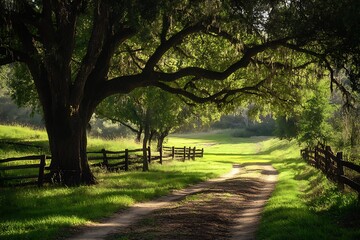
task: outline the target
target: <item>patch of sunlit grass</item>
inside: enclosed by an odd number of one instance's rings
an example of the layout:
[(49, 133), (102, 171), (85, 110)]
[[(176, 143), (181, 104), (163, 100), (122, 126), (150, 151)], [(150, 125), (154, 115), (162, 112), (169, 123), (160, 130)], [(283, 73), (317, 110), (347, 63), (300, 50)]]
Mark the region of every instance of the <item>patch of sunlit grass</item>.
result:
[[(272, 152), (273, 160), (273, 164), (279, 173), (278, 182), (272, 196), (269, 200), (263, 214), (259, 230), (256, 239), (358, 239), (360, 235), (359, 229), (353, 228), (347, 228), (338, 223), (343, 217), (348, 216), (348, 211), (343, 209), (349, 208), (355, 210), (359, 213), (359, 209), (356, 205), (356, 197), (352, 194), (343, 194), (339, 193), (334, 184), (330, 182), (317, 170), (303, 162), (299, 157), (294, 157), (295, 149), (299, 147), (293, 143), (282, 151), (277, 150)], [(283, 148), (280, 143), (279, 148)]]

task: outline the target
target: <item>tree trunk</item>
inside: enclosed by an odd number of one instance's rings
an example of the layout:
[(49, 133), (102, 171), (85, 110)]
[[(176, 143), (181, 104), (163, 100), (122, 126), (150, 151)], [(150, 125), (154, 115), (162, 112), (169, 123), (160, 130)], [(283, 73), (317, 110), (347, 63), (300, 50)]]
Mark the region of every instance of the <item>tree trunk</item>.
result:
[(150, 133), (149, 126), (146, 124), (144, 128), (145, 128), (144, 130), (143, 147), (143, 171), (147, 171), (149, 170), (149, 166), (147, 154), (147, 145), (149, 138)]
[(143, 130), (141, 126), (140, 125), (139, 131), (136, 132), (136, 137), (135, 141), (138, 143), (142, 142), (141, 141), (141, 137)]
[(169, 134), (169, 130), (165, 130), (165, 131), (158, 133), (157, 150), (160, 151), (160, 150), (163, 145), (165, 139)]
[(49, 116), (46, 125), (49, 138), (49, 142), (52, 156), (51, 164), (50, 166), (53, 180), (57, 181), (68, 186), (75, 186), (81, 184), (92, 184), (96, 183), (95, 178), (91, 172), (87, 159), (86, 149), (87, 145), (87, 139), (86, 132), (87, 122), (85, 118), (81, 118), (77, 113), (75, 116), (61, 114), (57, 114), (55, 119), (54, 117), (52, 121), (49, 121)]
[(156, 133), (157, 133), (156, 130), (151, 130), (149, 136), (148, 141), (148, 145), (151, 146), (151, 143)]

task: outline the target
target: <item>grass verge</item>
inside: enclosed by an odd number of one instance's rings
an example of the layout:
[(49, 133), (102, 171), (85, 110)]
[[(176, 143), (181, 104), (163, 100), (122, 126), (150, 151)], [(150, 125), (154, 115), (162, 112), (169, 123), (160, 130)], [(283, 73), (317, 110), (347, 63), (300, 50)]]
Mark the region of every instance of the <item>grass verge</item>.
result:
[(298, 151), (291, 151), (295, 146), (288, 148), (285, 152), (277, 150), (273, 151), (271, 155), (273, 166), (278, 170), (279, 174), (278, 182), (272, 196), (267, 204), (263, 213), (260, 226), (257, 235), (257, 239), (277, 240), (288, 239), (349, 239), (360, 239), (360, 208), (357, 201), (357, 197), (355, 193), (342, 193), (338, 192), (336, 185), (328, 180), (321, 172), (305, 163), (295, 153)]

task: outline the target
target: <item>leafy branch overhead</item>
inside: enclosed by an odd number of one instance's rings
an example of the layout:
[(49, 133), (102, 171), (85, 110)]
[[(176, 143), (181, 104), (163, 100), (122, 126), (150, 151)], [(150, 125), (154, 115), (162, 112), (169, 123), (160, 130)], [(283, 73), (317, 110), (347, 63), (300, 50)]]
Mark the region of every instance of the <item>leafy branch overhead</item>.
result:
[[(73, 1), (68, 3), (54, 4), (47, 0), (42, 6), (36, 2), (14, 1), (13, 9), (4, 7), (2, 11), (11, 17), (2, 23), (8, 25), (18, 37), (17, 41), (5, 42), (1, 48), (3, 64), (18, 61), (28, 63), (33, 75), (41, 75), (41, 68), (33, 66), (44, 58), (44, 63), (39, 65), (45, 68), (60, 59), (65, 62), (50, 69), (58, 73), (69, 72), (70, 77), (57, 80), (57, 87), (46, 86), (55, 94), (57, 89), (64, 89), (70, 97), (70, 104), (78, 104), (82, 99), (82, 91), (88, 92), (96, 86), (97, 91), (92, 94), (97, 102), (117, 92), (128, 92), (137, 87), (153, 85), (169, 89), (175, 88), (170, 83), (176, 81), (182, 86), (191, 82), (197, 82), (185, 86), (194, 86), (194, 90), (207, 89), (206, 96), (196, 95), (192, 100), (207, 101), (223, 101), (227, 99), (222, 96), (227, 89), (232, 96), (235, 92), (251, 94), (260, 92), (259, 83), (264, 77), (250, 79), (249, 72), (238, 73), (240, 69), (248, 68), (263, 59), (272, 62), (283, 60), (270, 58), (274, 49), (289, 47), (288, 43), (296, 41), (297, 36), (293, 35), (272, 39), (260, 31), (265, 23), (258, 20), (257, 25), (246, 25), (236, 18), (241, 17), (250, 22), (250, 16), (236, 12), (240, 6), (233, 6), (215, 1), (213, 7), (208, 6), (203, 15), (195, 11), (204, 6), (202, 2), (190, 6), (181, 1), (166, 4), (161, 11), (155, 7), (151, 8), (154, 14), (146, 15), (144, 19), (135, 19), (148, 4), (138, 6), (134, 9), (135, 4), (116, 3), (111, 1), (96, 1), (89, 3), (85, 1)], [(186, 88), (176, 88), (177, 93), (194, 94), (201, 91), (192, 92)], [(233, 86), (226, 81), (232, 74), (239, 83)], [(255, 15), (268, 10), (256, 9)], [(35, 80), (38, 85), (44, 85), (43, 81)], [(55, 14), (55, 21), (51, 19), (51, 14)], [(273, 76), (273, 70), (267, 76)], [(198, 80), (207, 80), (206, 84)], [(250, 73), (256, 75), (258, 70)], [(217, 83), (212, 87), (214, 81), (223, 83)], [(253, 87), (252, 92), (246, 90)], [(273, 69), (277, 68), (275, 63)]]

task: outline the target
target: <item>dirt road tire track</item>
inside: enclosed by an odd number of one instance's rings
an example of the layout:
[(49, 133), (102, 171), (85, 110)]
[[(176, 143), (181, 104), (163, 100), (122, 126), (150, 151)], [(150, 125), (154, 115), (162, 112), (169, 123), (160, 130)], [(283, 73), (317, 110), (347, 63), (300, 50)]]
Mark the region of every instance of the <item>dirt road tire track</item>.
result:
[(202, 239), (254, 239), (262, 211), (275, 186), (277, 178), (277, 173), (271, 165), (251, 163), (251, 164), (235, 165), (231, 172), (219, 178), (198, 184), (183, 190), (173, 192), (172, 194), (147, 203), (139, 203), (128, 209), (117, 214), (101, 223), (95, 223), (85, 227), (84, 231), (70, 239), (74, 240), (111, 239), (118, 239), (122, 237), (126, 239)]

